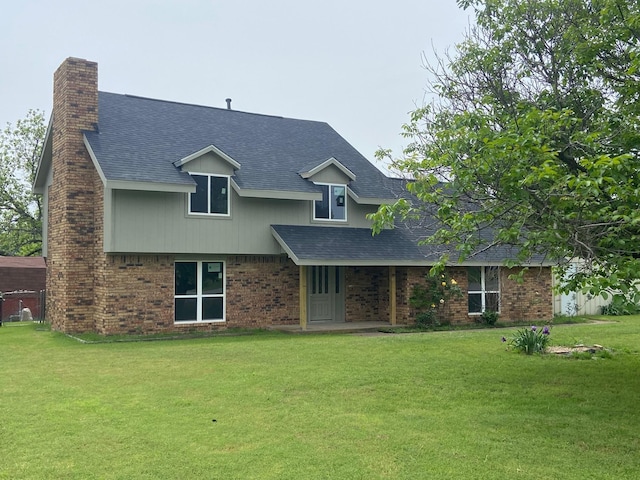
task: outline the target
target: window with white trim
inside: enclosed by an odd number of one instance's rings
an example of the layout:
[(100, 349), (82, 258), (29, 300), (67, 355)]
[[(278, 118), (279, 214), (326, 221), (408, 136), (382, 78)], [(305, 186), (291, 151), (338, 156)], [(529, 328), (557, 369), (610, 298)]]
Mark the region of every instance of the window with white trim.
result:
[(346, 185), (332, 184), (316, 184), (321, 188), (322, 194), (322, 200), (316, 200), (314, 204), (314, 220), (334, 220), (345, 221), (347, 218), (347, 210)]
[(229, 189), (229, 177), (225, 176), (205, 174), (191, 174), (192, 178), (196, 181), (196, 192), (189, 195), (189, 214), (220, 215), (228, 216), (230, 211), (229, 204), (230, 200)]
[(488, 266), (484, 267), (467, 267), (468, 283), (468, 312), (471, 314), (480, 314), (486, 311), (492, 311), (499, 312), (500, 308), (500, 294), (499, 267), (495, 266)]
[(176, 323), (189, 322), (212, 322), (225, 320), (225, 286), (224, 261), (175, 261), (174, 319)]

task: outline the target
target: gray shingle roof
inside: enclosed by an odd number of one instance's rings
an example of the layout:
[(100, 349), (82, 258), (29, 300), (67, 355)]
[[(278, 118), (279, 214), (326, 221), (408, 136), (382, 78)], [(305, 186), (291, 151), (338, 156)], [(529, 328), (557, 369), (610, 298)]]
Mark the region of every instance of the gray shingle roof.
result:
[(382, 231), (379, 235), (373, 236), (370, 228), (353, 228), (316, 226), (272, 225), (272, 230), (277, 240), (298, 264), (352, 264), (375, 265), (392, 265), (409, 262), (424, 262), (425, 258), (416, 245), (407, 238), (400, 229), (386, 230)]
[[(373, 237), (371, 229), (363, 228), (287, 225), (271, 225), (272, 230), (276, 239), (297, 264), (316, 265), (433, 265), (443, 253), (449, 253), (454, 265), (457, 255), (455, 249), (446, 246), (430, 245), (419, 245), (419, 242), (432, 228), (424, 225), (410, 227), (405, 224), (399, 224), (397, 228), (384, 230)], [(464, 261), (461, 265), (498, 265), (508, 258), (515, 258), (518, 250), (514, 247), (502, 245), (480, 250), (477, 254)], [(530, 265), (539, 265), (545, 261), (541, 256), (530, 260)]]
[(384, 175), (326, 123), (255, 114), (232, 110), (184, 104), (110, 93), (99, 92), (99, 119), (97, 132), (86, 131), (85, 135), (107, 180), (192, 184), (191, 178), (177, 169), (172, 163), (213, 144), (242, 165), (233, 178), (241, 189), (274, 190), (316, 193), (317, 189), (312, 183), (300, 177), (299, 172), (305, 165), (318, 164), (333, 156), (358, 176), (350, 187), (360, 197), (388, 198)]

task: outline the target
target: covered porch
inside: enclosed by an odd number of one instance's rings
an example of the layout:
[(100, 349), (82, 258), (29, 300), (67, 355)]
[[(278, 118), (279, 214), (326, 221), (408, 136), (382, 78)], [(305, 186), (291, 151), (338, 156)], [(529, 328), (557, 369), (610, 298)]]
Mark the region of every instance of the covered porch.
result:
[(386, 230), (373, 237), (370, 229), (360, 228), (309, 226), (271, 225), (273, 235), (290, 259), (299, 267), (299, 325), (288, 325), (282, 330), (327, 331), (374, 330), (399, 323), (398, 306), (399, 300), (405, 307), (403, 284), (398, 281), (397, 267), (425, 267), (425, 258), (416, 245), (398, 230)]

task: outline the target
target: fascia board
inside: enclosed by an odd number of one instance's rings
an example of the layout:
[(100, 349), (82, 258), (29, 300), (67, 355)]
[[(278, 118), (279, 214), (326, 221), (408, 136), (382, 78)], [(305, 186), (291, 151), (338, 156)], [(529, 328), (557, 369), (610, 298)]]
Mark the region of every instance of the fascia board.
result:
[[(307, 258), (301, 259), (296, 256), (282, 242), (278, 242), (296, 265), (315, 266), (325, 265), (334, 266), (387, 266), (410, 267), (431, 267), (436, 263), (432, 260), (408, 260), (386, 259), (373, 259), (369, 260), (355, 259), (335, 259), (317, 258), (319, 259)], [(447, 267), (488, 266), (497, 266), (505, 269), (504, 264), (499, 263), (494, 265), (492, 262), (486, 263), (476, 263), (463, 262), (455, 265), (447, 265)], [(551, 265), (532, 265), (524, 265), (514, 268), (531, 267), (529, 268), (543, 267), (547, 267)], [(273, 235), (277, 239), (276, 234)]]
[(391, 204), (395, 203), (398, 199), (394, 198), (365, 197), (361, 197), (356, 194), (352, 189), (348, 188), (348, 193), (351, 198), (358, 204), (365, 205), (376, 205)]
[(273, 236), (281, 247), (283, 249), (296, 265), (304, 265), (304, 263), (300, 263), (300, 260), (276, 231), (272, 226), (271, 228), (271, 232)]
[(89, 142), (86, 136), (83, 133), (83, 140), (84, 144), (88, 151), (90, 157), (99, 175), (102, 182), (105, 187), (107, 186), (107, 180), (105, 175)]
[(195, 193), (196, 189), (196, 185), (164, 183), (143, 182), (135, 181), (112, 180), (108, 180), (104, 187), (116, 190), (124, 190), (147, 191), (161, 192), (178, 193)]
[(309, 201), (318, 200), (322, 200), (322, 196), (321, 192), (316, 193), (314, 192), (302, 192), (278, 190), (264, 190), (240, 188), (232, 177), (231, 182), (232, 187), (240, 197), (255, 198), (260, 198), (277, 199)]
[(48, 171), (51, 167), (52, 153), (52, 146), (53, 136), (52, 132), (53, 118), (51, 114), (45, 135), (42, 151), (38, 160), (38, 164), (32, 187), (32, 191), (36, 194), (45, 194), (46, 180)]

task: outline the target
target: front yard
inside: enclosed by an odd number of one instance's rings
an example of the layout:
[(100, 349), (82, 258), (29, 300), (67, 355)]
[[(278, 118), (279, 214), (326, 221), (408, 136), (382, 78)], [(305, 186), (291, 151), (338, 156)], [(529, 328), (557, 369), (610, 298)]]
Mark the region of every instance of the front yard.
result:
[(503, 329), (378, 335), (294, 335), (280, 334), (129, 343), (83, 344), (35, 324), (10, 324), (0, 328), (0, 478), (143, 479), (315, 479), (517, 478), (528, 479), (636, 478), (640, 469), (640, 316), (610, 318), (614, 323), (557, 326), (552, 329), (551, 344), (599, 344), (612, 349), (611, 358), (569, 358), (555, 355), (529, 356), (507, 351), (501, 339), (517, 329)]

